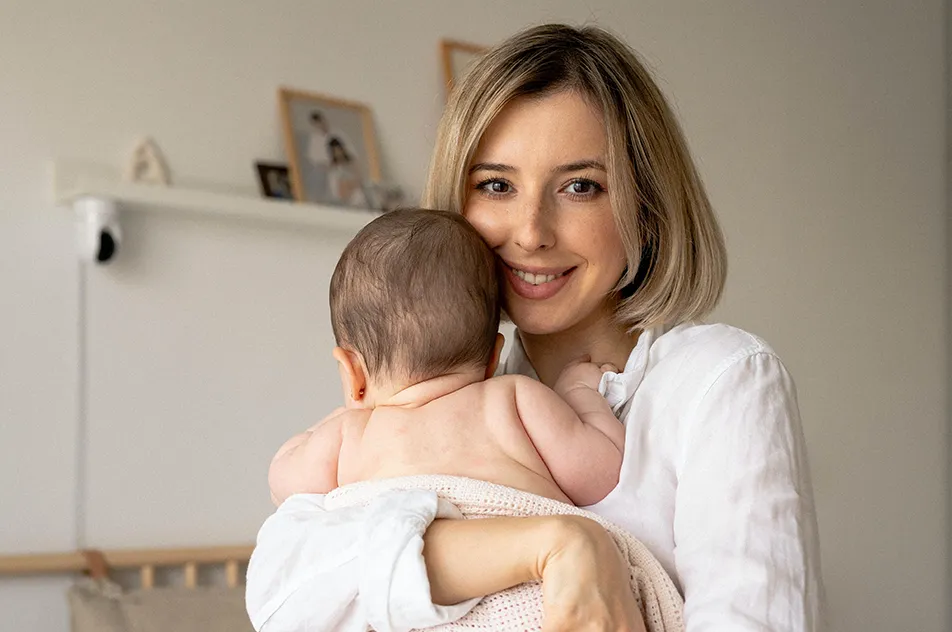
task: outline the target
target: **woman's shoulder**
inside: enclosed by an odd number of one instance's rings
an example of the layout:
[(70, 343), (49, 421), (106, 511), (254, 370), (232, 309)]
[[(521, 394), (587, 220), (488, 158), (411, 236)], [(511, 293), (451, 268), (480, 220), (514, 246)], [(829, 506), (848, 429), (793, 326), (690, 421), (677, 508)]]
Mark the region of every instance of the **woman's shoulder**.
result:
[(649, 353), (657, 362), (666, 359), (675, 359), (714, 368), (720, 365), (729, 365), (737, 361), (759, 354), (776, 357), (776, 353), (768, 343), (758, 336), (739, 328), (721, 323), (706, 323), (690, 322), (667, 328), (660, 328), (653, 332)]
[(637, 389), (643, 401), (671, 402), (666, 410), (670, 417), (679, 419), (684, 423), (671, 425), (680, 445), (698, 432), (705, 434), (716, 431), (723, 437), (756, 436), (768, 442), (775, 433), (788, 433), (799, 421), (796, 387), (792, 377), (772, 347), (761, 338), (744, 330), (724, 324), (687, 323), (660, 332), (650, 344), (644, 364), (645, 370)]
[(701, 396), (726, 375), (736, 375), (739, 387), (749, 386), (768, 374), (783, 379), (789, 378), (783, 364), (772, 347), (760, 337), (742, 329), (721, 323), (709, 324), (693, 322), (646, 331), (647, 337), (638, 357), (632, 356), (628, 368), (641, 369), (641, 386), (666, 393), (670, 397), (693, 399)]

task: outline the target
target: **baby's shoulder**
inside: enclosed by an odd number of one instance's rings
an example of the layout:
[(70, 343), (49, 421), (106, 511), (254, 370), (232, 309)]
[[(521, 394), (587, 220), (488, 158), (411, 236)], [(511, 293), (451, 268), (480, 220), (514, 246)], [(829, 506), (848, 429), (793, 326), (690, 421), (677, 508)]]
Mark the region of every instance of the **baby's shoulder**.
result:
[(492, 377), (480, 383), (484, 392), (492, 396), (510, 396), (515, 395), (516, 391), (535, 390), (539, 388), (547, 388), (536, 380), (526, 376), (518, 374), (508, 374)]
[(515, 405), (516, 398), (540, 389), (548, 389), (543, 385), (534, 379), (521, 375), (499, 375), (473, 384), (442, 398), (448, 402), (452, 398), (452, 405), (458, 409), (462, 406), (471, 406), (472, 411), (487, 406)]
[(520, 374), (511, 374), (492, 378), (484, 383), (490, 391), (487, 401), (498, 403), (504, 403), (523, 414), (532, 414), (536, 411), (551, 411), (553, 406), (562, 405), (563, 400), (556, 392), (538, 380)]
[(378, 414), (376, 410), (361, 408), (348, 409), (338, 415), (336, 419), (339, 421), (344, 432), (355, 431), (362, 431), (366, 426), (372, 417)]

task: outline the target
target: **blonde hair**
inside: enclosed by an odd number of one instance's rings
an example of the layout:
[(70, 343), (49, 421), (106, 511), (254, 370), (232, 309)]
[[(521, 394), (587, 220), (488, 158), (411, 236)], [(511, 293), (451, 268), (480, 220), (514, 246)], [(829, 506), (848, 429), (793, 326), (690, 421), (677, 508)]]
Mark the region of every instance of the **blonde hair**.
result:
[(331, 324), (339, 346), (361, 353), (372, 379), (407, 379), (415, 383), (446, 374), (461, 368), (485, 368), (492, 359), (500, 318), (500, 299), (495, 257), (478, 232), (459, 213), (422, 209), (400, 209), (385, 214), (366, 225), (346, 247), (333, 273), (330, 285)]
[(597, 27), (576, 28), (564, 25), (544, 25), (523, 30), (482, 56), (453, 90), (440, 123), (422, 205), (462, 212), (466, 201), (468, 169), (482, 135), (506, 104), (520, 97), (543, 97), (563, 90), (577, 91), (602, 113), (608, 142), (609, 198), (629, 263), (615, 290), (619, 299), (615, 318), (629, 330), (665, 323), (676, 324), (706, 316), (716, 305), (724, 289), (727, 265), (723, 236), (677, 120), (654, 80), (632, 50), (615, 36)]

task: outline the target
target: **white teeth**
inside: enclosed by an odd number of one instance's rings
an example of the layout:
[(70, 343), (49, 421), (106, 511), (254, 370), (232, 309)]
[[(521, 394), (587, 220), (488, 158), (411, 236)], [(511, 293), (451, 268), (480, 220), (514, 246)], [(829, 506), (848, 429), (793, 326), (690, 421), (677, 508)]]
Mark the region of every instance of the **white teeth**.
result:
[(535, 274), (512, 268), (515, 275), (524, 281), (533, 285), (538, 285), (550, 282), (564, 275), (564, 272), (557, 275), (551, 275)]

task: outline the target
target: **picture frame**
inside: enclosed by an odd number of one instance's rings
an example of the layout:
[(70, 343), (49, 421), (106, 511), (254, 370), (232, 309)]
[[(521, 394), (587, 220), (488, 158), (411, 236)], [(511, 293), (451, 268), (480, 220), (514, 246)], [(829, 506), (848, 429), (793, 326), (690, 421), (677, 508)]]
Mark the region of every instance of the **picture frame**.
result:
[(485, 46), (451, 39), (442, 39), (440, 43), (440, 54), (443, 72), (446, 98), (448, 98), (456, 82), (463, 76), (470, 65), (488, 50)]
[(289, 168), (286, 164), (265, 162), (255, 162), (259, 188), (262, 196), (267, 198), (289, 200), (294, 200), (294, 196), (291, 185)]
[(376, 137), (370, 108), (364, 104), (291, 88), (281, 87), (278, 94), (279, 106), (287, 154), (291, 187), (295, 200), (320, 204), (328, 204), (370, 209), (372, 200), (369, 184), (380, 180), (380, 168), (376, 145)]

